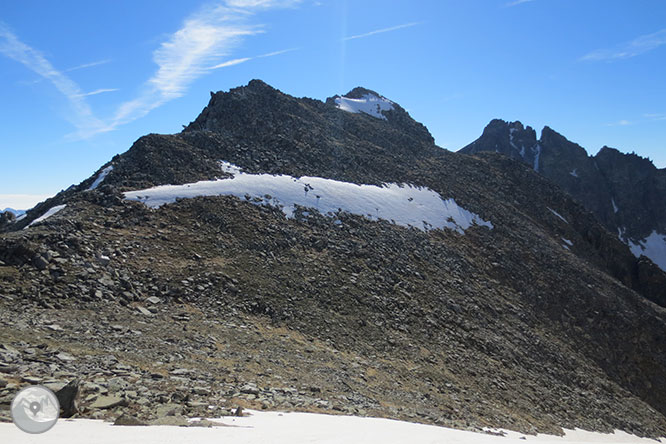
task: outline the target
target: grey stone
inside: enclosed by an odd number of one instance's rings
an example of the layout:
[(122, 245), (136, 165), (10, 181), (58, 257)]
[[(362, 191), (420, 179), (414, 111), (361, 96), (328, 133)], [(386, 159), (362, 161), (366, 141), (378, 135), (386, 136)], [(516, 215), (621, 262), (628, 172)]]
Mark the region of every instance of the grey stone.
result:
[(23, 382), (26, 382), (30, 384), (40, 384), (43, 380), (42, 378), (34, 376), (25, 376), (21, 378)]
[(142, 421), (135, 417), (125, 413), (121, 415), (114, 421), (113, 426), (145, 426), (148, 424)]
[(161, 405), (155, 408), (153, 412), (158, 418), (161, 417), (174, 416), (182, 414), (183, 406), (179, 404), (167, 403), (168, 404)]
[(36, 255), (33, 259), (32, 262), (35, 267), (39, 270), (45, 270), (48, 266), (48, 262), (44, 257), (40, 255)]
[(208, 388), (204, 387), (193, 387), (192, 392), (198, 395), (207, 396), (211, 394), (211, 392)]
[(136, 310), (142, 314), (147, 316), (151, 316), (153, 315), (150, 311), (145, 308), (141, 306), (138, 306), (137, 305)]
[(60, 360), (65, 362), (69, 362), (74, 361), (77, 359), (75, 357), (69, 354), (64, 352), (61, 352), (56, 355), (56, 357)]
[(107, 256), (103, 255), (99, 255), (97, 258), (97, 260), (102, 266), (106, 266), (110, 263), (111, 259)]
[(189, 426), (189, 422), (185, 417), (179, 416), (163, 416), (165, 417), (160, 417), (150, 422), (150, 425), (158, 425), (175, 426), (179, 426), (184, 427)]
[(256, 385), (251, 383), (248, 383), (241, 387), (240, 392), (246, 394), (255, 395), (259, 395), (260, 391)]
[(108, 409), (113, 408), (119, 406), (127, 405), (127, 401), (123, 398), (118, 396), (101, 396), (95, 400), (89, 407), (95, 409)]
[(62, 412), (61, 417), (67, 418), (72, 416), (78, 412), (77, 402), (79, 391), (80, 381), (77, 379), (70, 382), (64, 387), (55, 393), (60, 405)]
[(18, 350), (15, 348), (7, 344), (0, 344), (0, 350), (2, 350), (7, 353), (16, 355), (20, 354)]

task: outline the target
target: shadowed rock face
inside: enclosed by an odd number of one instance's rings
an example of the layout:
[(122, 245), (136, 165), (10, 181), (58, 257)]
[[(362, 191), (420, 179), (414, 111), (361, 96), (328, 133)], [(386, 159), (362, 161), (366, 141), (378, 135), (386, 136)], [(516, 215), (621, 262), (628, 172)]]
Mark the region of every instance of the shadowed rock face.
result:
[[(333, 99), (325, 101), (291, 97), (257, 80), (247, 86), (213, 94), (205, 111), (178, 135), (146, 135), (104, 166), (115, 166), (96, 190), (87, 191), (100, 172), (31, 211), (19, 229), (57, 203), (68, 206), (41, 224), (0, 235), (0, 296), (0, 320), (12, 342), (21, 345), (39, 317), (56, 317), (60, 347), (78, 360), (57, 363), (67, 375), (80, 368), (80, 378), (100, 377), (100, 358), (151, 389), (137, 406), (125, 394), (108, 393), (128, 402), (115, 408), (149, 416), (156, 405), (174, 399), (200, 417), (210, 403), (200, 399), (201, 393), (254, 407), (323, 409), (413, 419), (448, 425), (487, 425), (546, 431), (562, 426), (609, 430), (615, 428), (656, 435), (666, 434), (666, 385), (665, 310), (654, 304), (663, 273), (648, 262), (641, 266), (623, 243), (578, 202), (532, 169), (569, 169), (569, 164), (558, 165), (550, 153), (557, 144), (579, 157), (581, 148), (548, 129), (537, 142), (535, 131), (516, 122), (507, 128), (497, 120), (484, 133), (484, 141), (497, 140), (497, 151), (515, 147), (528, 166), (493, 152), (469, 157), (435, 147), (430, 134), (398, 105), (382, 119), (338, 110)], [(187, 199), (154, 210), (122, 199), (122, 191), (226, 177), (218, 162), (225, 160), (248, 172), (322, 177), (361, 184), (408, 183), (432, 189), (493, 224), (493, 229), (472, 226), (464, 235), (448, 230), (421, 231), (340, 213), (336, 221), (310, 210), (287, 220), (279, 209), (261, 206), (230, 196)], [(46, 349), (34, 360), (13, 359), (28, 369), (50, 359)], [(81, 412), (95, 411), (87, 392)], [(368, 90), (353, 90), (347, 97), (366, 94)], [(46, 341), (36, 329), (35, 341)]]
[[(634, 154), (624, 154), (613, 148), (603, 147), (596, 156), (589, 156), (585, 150), (548, 127), (543, 128), (540, 140), (536, 140), (535, 132), (528, 126), (525, 130), (520, 122), (507, 122), (494, 119), (486, 128), (479, 139), (460, 150), (461, 154), (477, 154), (483, 152), (497, 152), (526, 163), (569, 193), (591, 211), (608, 230), (619, 235), (622, 241), (635, 243), (648, 237), (654, 232), (666, 234), (666, 170), (658, 170), (651, 161)], [(540, 154), (537, 160), (534, 153)]]

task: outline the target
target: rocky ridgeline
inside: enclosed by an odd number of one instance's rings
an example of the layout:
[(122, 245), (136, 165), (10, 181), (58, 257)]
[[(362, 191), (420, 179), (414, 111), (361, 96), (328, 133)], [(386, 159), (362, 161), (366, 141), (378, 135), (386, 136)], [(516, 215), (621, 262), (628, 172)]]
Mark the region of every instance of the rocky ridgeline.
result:
[[(581, 205), (526, 166), (493, 153), (478, 157), (463, 156), (438, 149), (416, 123), (405, 123), (401, 108), (387, 112), (387, 120), (341, 111), (332, 103), (293, 98), (254, 80), (249, 86), (214, 95), (205, 111), (179, 135), (147, 135), (109, 163), (115, 167), (97, 189), (88, 191), (98, 174), (55, 197), (11, 227), (20, 228), (55, 204), (67, 204), (63, 210), (26, 230), (13, 230), (0, 235), (0, 377), (2, 409), (18, 388), (38, 380), (56, 387), (80, 379), (79, 415), (125, 421), (182, 423), (184, 417), (236, 412), (237, 407), (297, 409), (383, 416), (473, 429), (488, 426), (530, 431), (558, 431), (560, 427), (627, 431), (655, 436), (666, 433), (665, 347), (666, 312), (637, 293), (658, 300), (661, 272), (641, 263)], [(286, 219), (280, 210), (229, 197), (190, 198), (154, 210), (122, 199), (122, 191), (167, 183), (184, 183), (224, 176), (218, 161), (229, 161), (248, 171), (320, 176), (360, 183), (402, 182), (427, 186), (493, 223), (494, 228), (472, 227), (463, 235), (447, 230), (425, 232), (339, 213), (338, 222), (314, 212), (298, 211), (293, 219)]]
[(594, 156), (589, 156), (586, 150), (548, 127), (543, 128), (539, 141), (532, 127), (525, 127), (519, 122), (506, 122), (496, 118), (485, 128), (480, 138), (460, 150), (461, 154), (477, 154), (483, 152), (497, 152), (527, 164), (569, 193), (595, 215), (608, 230), (615, 234), (620, 233), (623, 240), (637, 241), (646, 238), (654, 231), (666, 234), (666, 170), (656, 168), (651, 161), (634, 154), (624, 154), (613, 148), (604, 147)]

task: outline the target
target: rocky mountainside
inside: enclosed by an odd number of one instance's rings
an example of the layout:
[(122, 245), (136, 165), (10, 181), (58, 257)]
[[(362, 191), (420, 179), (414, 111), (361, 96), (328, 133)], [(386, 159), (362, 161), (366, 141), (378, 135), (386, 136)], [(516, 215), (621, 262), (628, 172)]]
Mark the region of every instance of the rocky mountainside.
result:
[(38, 382), (57, 385), (78, 377), (82, 382), (78, 415), (109, 418), (130, 417), (161, 423), (207, 414), (208, 406), (234, 407), (279, 408), (375, 415), (467, 428), (494, 426), (533, 432), (578, 427), (597, 430), (621, 429), (650, 436), (666, 435), (666, 371), (664, 273), (648, 260), (637, 260), (628, 248), (580, 204), (529, 167), (492, 153), (473, 158), (437, 148), (426, 128), (411, 119), (403, 107), (362, 87), (324, 101), (294, 98), (256, 80), (243, 87), (213, 94), (206, 109), (179, 134), (144, 136), (86, 180), (32, 209), (22, 221), (8, 221), (0, 238), (0, 336), (1, 408), (22, 384)]
[(624, 154), (613, 148), (603, 147), (596, 156), (588, 156), (586, 150), (546, 126), (542, 131), (541, 136), (537, 141), (535, 130), (530, 127), (525, 127), (519, 122), (507, 122), (494, 119), (484, 130), (481, 137), (459, 151), (466, 154), (477, 154), (481, 152), (497, 152), (530, 165), (535, 170), (555, 183), (573, 196), (594, 214), (603, 225), (629, 245), (636, 256), (645, 255), (666, 271), (666, 169), (657, 169), (651, 161), (634, 154)]

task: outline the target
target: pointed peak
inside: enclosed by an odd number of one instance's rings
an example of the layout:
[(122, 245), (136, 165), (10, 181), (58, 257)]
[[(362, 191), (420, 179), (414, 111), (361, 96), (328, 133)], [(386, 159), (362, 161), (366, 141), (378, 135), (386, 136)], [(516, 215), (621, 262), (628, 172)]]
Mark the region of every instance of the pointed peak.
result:
[(272, 91), (277, 91), (277, 90), (265, 82), (259, 79), (253, 79), (247, 84), (246, 88), (257, 91), (265, 90)]
[(495, 118), (488, 123), (484, 129), (483, 134), (501, 134), (505, 136), (508, 134), (512, 134), (516, 132), (521, 133), (525, 131), (529, 133), (534, 133), (533, 127), (529, 126), (525, 126), (519, 121), (506, 121), (502, 119)]
[(624, 155), (618, 149), (614, 148), (604, 145), (601, 149), (597, 155), (601, 154), (602, 155)]
[(496, 118), (491, 120), (485, 128), (488, 129), (499, 129), (503, 128), (512, 129), (519, 131), (523, 131), (523, 130), (527, 129), (531, 129), (529, 126), (526, 128), (524, 126), (520, 121), (506, 121), (502, 119)]
[(224, 91), (210, 92), (211, 98), (211, 103), (217, 99), (229, 94), (238, 97), (244, 97), (248, 95), (248, 93), (259, 94), (270, 94), (279, 93), (280, 91), (260, 79), (251, 79), (246, 86), (241, 86), (231, 89), (227, 92)]
[(499, 128), (504, 127), (509, 125), (509, 122), (506, 121), (502, 119), (496, 118), (494, 118), (486, 125), (485, 129), (492, 128)]
[(522, 131), (525, 129), (523, 125), (520, 121), (509, 122), (509, 127), (516, 130), (521, 131)]
[(372, 90), (363, 87), (357, 86), (351, 90), (346, 94), (342, 97), (353, 99), (361, 99), (368, 96), (373, 96), (378, 98), (387, 100), (385, 97)]
[(540, 142), (546, 143), (561, 144), (574, 144), (572, 142), (560, 133), (554, 130), (548, 126), (544, 126), (541, 132)]
[(561, 134), (554, 130), (550, 127), (548, 126), (544, 126), (542, 130), (542, 134), (544, 133), (548, 134), (559, 135), (561, 136)]

